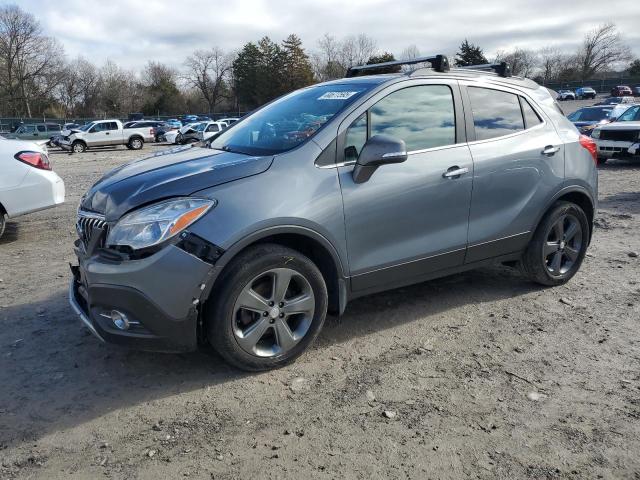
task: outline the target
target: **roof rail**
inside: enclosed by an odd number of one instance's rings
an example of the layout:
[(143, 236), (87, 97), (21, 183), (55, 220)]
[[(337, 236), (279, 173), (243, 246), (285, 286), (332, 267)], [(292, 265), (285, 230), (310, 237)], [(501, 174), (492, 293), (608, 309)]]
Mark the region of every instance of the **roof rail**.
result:
[(484, 71), (487, 70), (492, 70), (500, 76), (503, 77), (511, 77), (511, 70), (507, 62), (501, 62), (499, 63), (491, 63), (474, 65), (459, 67), (463, 69), (478, 70)]
[(387, 69), (385, 68), (405, 65), (409, 65), (427, 62), (431, 63), (433, 69), (439, 72), (446, 72), (450, 70), (450, 66), (448, 58), (444, 55), (439, 54), (434, 56), (422, 57), (418, 57), (413, 59), (393, 61), (374, 64), (370, 64), (350, 67), (347, 71), (345, 77), (354, 77), (359, 75), (363, 72), (374, 70)]

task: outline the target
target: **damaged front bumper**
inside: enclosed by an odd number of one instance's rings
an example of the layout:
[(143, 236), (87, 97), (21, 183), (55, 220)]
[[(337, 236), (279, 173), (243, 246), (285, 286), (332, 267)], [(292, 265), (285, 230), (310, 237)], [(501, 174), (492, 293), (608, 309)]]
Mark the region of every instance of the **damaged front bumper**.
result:
[[(198, 343), (198, 325), (200, 300), (215, 268), (212, 264), (174, 245), (169, 245), (152, 255), (142, 259), (118, 261), (101, 254), (99, 250), (92, 254), (87, 254), (82, 243), (77, 241), (74, 248), (79, 264), (71, 267), (73, 277), (69, 289), (69, 301), (83, 323), (99, 340), (151, 351), (182, 352), (196, 350)], [(113, 321), (118, 315), (127, 318), (123, 329), (123, 323)]]

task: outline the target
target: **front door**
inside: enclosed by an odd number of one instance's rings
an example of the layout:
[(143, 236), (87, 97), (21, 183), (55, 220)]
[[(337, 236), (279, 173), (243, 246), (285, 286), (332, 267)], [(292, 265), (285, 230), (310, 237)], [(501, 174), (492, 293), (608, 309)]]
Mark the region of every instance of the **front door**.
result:
[[(338, 167), (343, 199), (347, 241), (352, 287), (355, 292), (367, 292), (418, 281), (439, 270), (462, 265), (467, 244), (468, 221), (473, 173), (473, 165), (462, 127), (462, 117), (459, 88), (456, 82), (436, 81), (414, 83), (408, 85), (396, 84), (386, 91), (354, 119), (349, 119), (344, 132), (338, 135), (338, 150), (346, 165)], [(409, 158), (402, 164), (382, 165), (366, 183), (356, 184), (352, 178), (353, 162), (367, 139), (379, 133), (405, 140)], [(459, 175), (448, 175), (456, 169)]]

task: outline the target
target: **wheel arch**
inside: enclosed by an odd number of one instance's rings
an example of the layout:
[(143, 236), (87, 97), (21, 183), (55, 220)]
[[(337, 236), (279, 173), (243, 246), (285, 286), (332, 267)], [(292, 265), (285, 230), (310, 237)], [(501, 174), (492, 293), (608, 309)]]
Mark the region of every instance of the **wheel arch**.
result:
[(576, 185), (574, 185), (563, 189), (556, 193), (548, 203), (542, 213), (537, 220), (534, 228), (530, 234), (533, 235), (537, 229), (539, 224), (550, 209), (559, 201), (568, 201), (574, 203), (582, 208), (587, 217), (589, 225), (589, 242), (590, 242), (593, 234), (595, 213), (596, 209), (596, 204), (591, 194), (586, 188)]
[(329, 299), (329, 311), (333, 314), (341, 314), (346, 306), (347, 296), (346, 277), (342, 262), (337, 251), (330, 241), (320, 234), (308, 228), (293, 225), (263, 229), (247, 236), (224, 252), (216, 264), (216, 274), (204, 291), (206, 300), (210, 299), (216, 290), (216, 285), (220, 280), (224, 271), (236, 256), (247, 249), (258, 244), (271, 243), (285, 246), (303, 254), (312, 260), (320, 270), (326, 282)]
[(128, 144), (130, 144), (134, 139), (138, 139), (142, 141), (143, 145), (145, 142), (143, 136), (139, 134), (133, 134), (128, 138), (127, 143)]

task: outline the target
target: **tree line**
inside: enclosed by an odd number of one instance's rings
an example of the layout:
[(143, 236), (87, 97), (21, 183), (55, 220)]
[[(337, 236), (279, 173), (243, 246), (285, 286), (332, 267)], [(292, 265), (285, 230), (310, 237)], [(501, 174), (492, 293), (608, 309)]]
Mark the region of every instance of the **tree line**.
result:
[[(179, 69), (151, 60), (139, 71), (125, 69), (109, 59), (101, 67), (82, 57), (67, 60), (62, 46), (57, 40), (46, 35), (37, 19), (16, 5), (0, 6), (0, 116), (77, 118), (123, 116), (130, 112), (142, 112), (148, 116), (180, 114), (187, 112), (209, 113), (251, 110), (285, 93), (314, 83), (343, 77), (351, 66), (387, 62), (396, 58), (409, 59), (420, 57), (420, 50), (412, 44), (396, 55), (379, 49), (375, 39), (363, 34), (340, 38), (327, 34), (318, 41), (316, 48), (308, 52), (297, 35), (292, 34), (278, 43), (266, 36), (256, 42), (248, 42), (237, 51), (229, 52), (217, 47), (195, 51), (185, 59)], [(579, 50), (570, 54), (550, 47), (536, 51), (520, 48), (499, 52), (492, 60), (509, 62), (514, 74), (531, 77), (543, 83), (585, 79), (601, 74), (615, 66), (632, 60), (630, 50), (623, 42), (614, 24), (605, 24), (586, 34)], [(454, 58), (456, 65), (469, 65), (488, 62), (482, 48), (464, 39)], [(640, 74), (640, 60), (634, 60), (629, 66), (629, 73)]]

